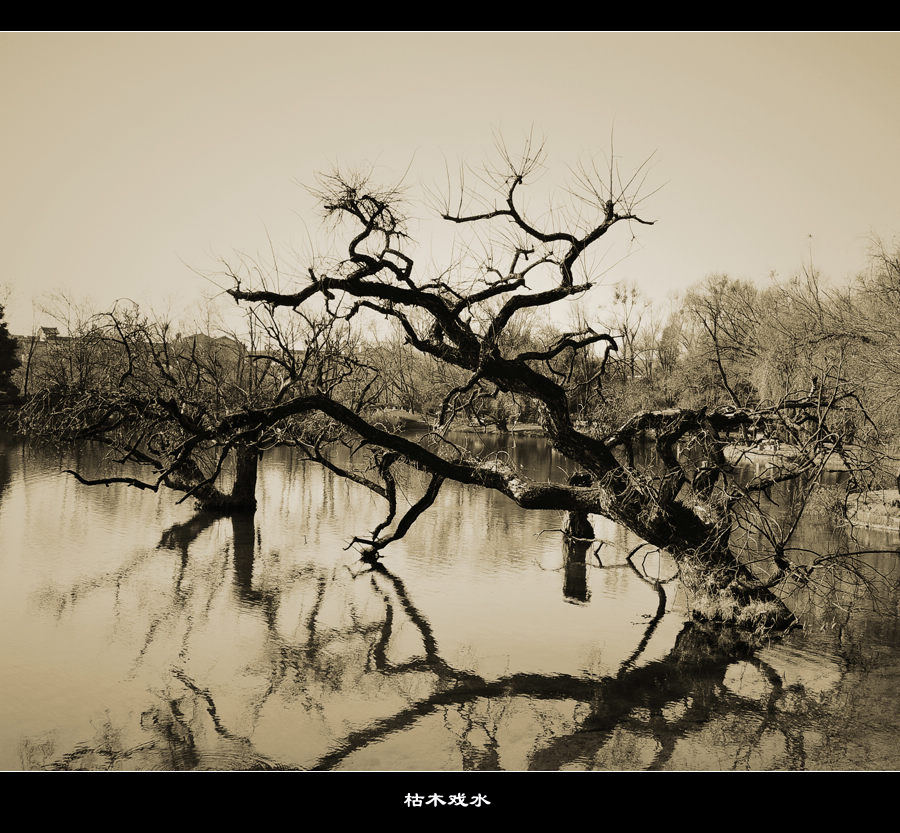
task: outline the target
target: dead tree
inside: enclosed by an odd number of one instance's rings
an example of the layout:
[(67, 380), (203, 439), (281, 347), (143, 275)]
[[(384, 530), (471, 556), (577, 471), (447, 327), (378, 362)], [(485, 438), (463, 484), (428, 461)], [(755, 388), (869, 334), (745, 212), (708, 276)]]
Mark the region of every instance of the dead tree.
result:
[[(335, 320), (378, 319), (399, 324), (410, 347), (465, 374), (465, 381), (447, 390), (432, 435), (417, 441), (370, 420), (365, 410), (322, 390), (230, 417), (229, 431), (315, 411), (357, 435), (361, 444), (431, 474), (431, 483), (416, 508), (415, 517), (431, 503), (442, 479), (497, 490), (523, 507), (567, 511), (573, 519), (596, 513), (622, 524), (649, 543), (670, 553), (681, 566), (683, 581), (706, 601), (702, 607), (711, 617), (787, 627), (795, 621), (779, 592), (803, 571), (789, 556), (789, 541), (776, 541), (764, 565), (750, 569), (733, 546), (732, 532), (754, 512), (767, 512), (761, 497), (776, 484), (809, 475), (825, 451), (841, 445), (834, 416), (851, 401), (852, 392), (840, 389), (792, 395), (767, 405), (676, 408), (621, 415), (620, 428), (603, 437), (575, 428), (567, 386), (552, 361), (564, 351), (585, 351), (615, 343), (611, 334), (589, 328), (565, 334), (540, 348), (520, 350), (504, 341), (504, 334), (517, 315), (583, 296), (593, 285), (584, 258), (601, 239), (617, 228), (653, 225), (638, 214), (637, 175), (625, 180), (611, 167), (608, 180), (587, 169), (578, 176), (581, 202), (577, 216), (554, 215), (542, 222), (530, 219), (523, 206), (525, 185), (541, 161), (541, 153), (528, 150), (519, 162), (506, 157), (506, 168), (493, 174), (494, 198), (475, 210), (465, 210), (466, 193), (440, 211), (444, 221), (505, 243), (505, 260), (494, 249), (489, 257), (434, 275), (417, 268), (406, 232), (401, 193), (395, 189), (379, 189), (365, 178), (335, 174), (323, 178), (319, 195), (327, 217), (350, 224), (346, 255), (324, 268), (309, 268), (305, 282), (289, 293), (264, 286), (246, 286), (237, 274), (230, 293), (238, 302), (299, 310), (321, 304)], [(480, 396), (493, 396), (508, 393), (537, 405), (547, 437), (556, 449), (578, 465), (582, 477), (571, 483), (535, 482), (502, 458), (481, 459), (446, 441), (444, 433), (453, 416), (465, 411)], [(739, 485), (723, 452), (728, 432), (751, 427), (756, 434), (795, 433), (801, 451), (790, 463)], [(387, 521), (366, 540), (367, 556), (374, 557), (397, 536), (381, 534), (395, 515), (391, 501)], [(635, 464), (626, 450), (638, 439), (651, 438), (652, 465)], [(388, 488), (369, 480), (376, 491)]]
[[(621, 415), (616, 429), (605, 434), (576, 427), (571, 380), (559, 358), (603, 349), (604, 359), (617, 342), (613, 334), (587, 326), (536, 342), (509, 337), (520, 317), (579, 299), (594, 285), (590, 254), (609, 233), (653, 224), (639, 214), (642, 172), (625, 179), (612, 164), (607, 172), (584, 166), (571, 192), (575, 209), (535, 219), (523, 208), (526, 186), (542, 162), (542, 151), (528, 148), (518, 161), (505, 154), (502, 166), (484, 178), (494, 189), (474, 209), (467, 190), (441, 207), (441, 217), (463, 233), (471, 231), (486, 252), (439, 271), (417, 267), (400, 189), (376, 187), (368, 177), (335, 173), (322, 178), (318, 192), (326, 217), (349, 230), (342, 255), (314, 262), (297, 287), (285, 292), (279, 275), (240, 265), (229, 269), (230, 293), (268, 333), (265, 348), (246, 356), (246, 367), (259, 367), (264, 381), (213, 372), (192, 346), (185, 355), (141, 321), (112, 316), (100, 332), (101, 344), (113, 354), (101, 389), (52, 391), (28, 412), (77, 436), (100, 439), (123, 451), (119, 460), (152, 466), (157, 479), (103, 478), (98, 483), (124, 482), (153, 490), (164, 484), (215, 503), (219, 476), (229, 452), (253, 454), (275, 442), (304, 447), (309, 458), (374, 491), (388, 502), (387, 516), (373, 531), (352, 541), (374, 562), (434, 503), (445, 480), (499, 491), (524, 508), (565, 511), (577, 539), (589, 536), (588, 514), (602, 515), (630, 529), (644, 541), (672, 554), (702, 616), (744, 624), (789, 627), (796, 619), (780, 597), (791, 584), (812, 581), (824, 562), (796, 557), (790, 543), (799, 514), (789, 524), (767, 524), (767, 496), (776, 484), (809, 478), (830, 454), (849, 455), (839, 427), (842, 413), (857, 400), (839, 376), (813, 393), (789, 393), (777, 402), (653, 410)], [(578, 478), (566, 483), (534, 481), (501, 456), (480, 457), (450, 441), (446, 433), (458, 415), (478, 416), (486, 400), (503, 395), (530, 405), (554, 447), (578, 467)], [(354, 333), (387, 326), (400, 327), (408, 347), (449, 370), (431, 433), (416, 439), (374, 412), (384, 375), (358, 348)], [(725, 452), (728, 434), (746, 428), (751, 436), (792, 438), (797, 452), (790, 460), (748, 480), (737, 477)], [(396, 472), (404, 466), (427, 473), (427, 483), (408, 511), (398, 517)], [(369, 469), (339, 465), (326, 451), (329, 443), (352, 440), (354, 451), (369, 450)], [(749, 565), (735, 531), (767, 530)], [(309, 333), (303, 346), (283, 334), (284, 318), (302, 322)], [(638, 442), (650, 443), (651, 454), (633, 454)]]
[[(166, 487), (183, 493), (182, 501), (193, 497), (201, 510), (227, 513), (254, 509), (258, 462), (265, 450), (276, 445), (296, 443), (317, 430), (316, 419), (272, 420), (270, 412), (298, 393), (322, 387), (338, 390), (352, 358), (347, 343), (337, 344), (334, 322), (308, 320), (293, 332), (279, 326), (275, 316), (254, 310), (254, 320), (267, 336), (248, 346), (234, 335), (204, 333), (182, 336), (167, 322), (155, 321), (131, 304), (120, 304), (111, 312), (91, 317), (88, 328), (71, 335), (56, 351), (44, 357), (41, 376), (46, 380), (28, 399), (20, 414), (20, 427), (27, 436), (65, 443), (81, 440), (97, 441), (110, 448), (109, 465), (131, 469), (127, 472), (88, 477), (82, 472), (68, 471), (86, 486), (122, 484), (153, 491)], [(71, 373), (67, 352), (90, 358), (78, 364), (78, 374)], [(233, 426), (235, 415), (241, 415), (240, 427)], [(259, 421), (251, 415), (261, 408)]]

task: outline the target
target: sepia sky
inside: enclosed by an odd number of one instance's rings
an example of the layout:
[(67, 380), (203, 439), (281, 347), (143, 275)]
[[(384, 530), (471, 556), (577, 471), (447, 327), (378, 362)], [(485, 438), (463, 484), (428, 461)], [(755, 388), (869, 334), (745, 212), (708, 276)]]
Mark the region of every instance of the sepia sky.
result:
[[(658, 222), (652, 227), (618, 228), (594, 261), (605, 284), (632, 280), (651, 297), (663, 298), (716, 271), (764, 282), (772, 271), (788, 276), (810, 260), (828, 277), (841, 280), (863, 269), (873, 237), (900, 243), (900, 36), (896, 33), (598, 33), (9, 33), (0, 34), (0, 180), (3, 184), (0, 292), (12, 333), (22, 334), (47, 321), (38, 306), (59, 291), (103, 309), (122, 296), (180, 314), (217, 289), (210, 279), (221, 257), (266, 251), (269, 237), (279, 253), (320, 248), (320, 223), (304, 185), (334, 165), (370, 165), (387, 181), (404, 177), (418, 216), (426, 213), (416, 200), (421, 188), (440, 189), (461, 159), (476, 166), (491, 152), (496, 135), (516, 150), (530, 133), (547, 144), (546, 184), (557, 182), (581, 160), (614, 156), (624, 172), (650, 158), (643, 215)], [(425, 222), (418, 229), (421, 257), (440, 259), (440, 246), (429, 247)], [(601, 288), (590, 303), (603, 303)]]

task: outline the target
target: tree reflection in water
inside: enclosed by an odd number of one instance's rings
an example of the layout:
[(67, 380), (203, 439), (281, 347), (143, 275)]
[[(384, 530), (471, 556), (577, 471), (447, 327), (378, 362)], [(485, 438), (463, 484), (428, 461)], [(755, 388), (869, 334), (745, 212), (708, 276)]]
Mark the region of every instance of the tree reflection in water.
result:
[[(294, 572), (288, 586), (270, 587), (253, 580), (258, 544), (253, 516), (202, 514), (165, 530), (156, 552), (174, 552), (178, 557), (171, 592), (151, 619), (136, 664), (140, 664), (154, 642), (161, 624), (185, 615), (181, 647), (164, 685), (139, 715), (140, 742), (128, 744), (138, 729), (103, 720), (92, 740), (60, 755), (44, 737), (24, 741), (20, 749), (23, 768), (78, 769), (337, 769), (408, 769), (402, 757), (367, 766), (365, 753), (404, 735), (426, 732), (435, 748), (449, 744), (456, 752), (435, 769), (631, 769), (692, 768), (675, 755), (682, 741), (691, 746), (707, 731), (728, 735), (717, 763), (699, 768), (806, 768), (809, 738), (817, 744), (817, 762), (838, 760), (851, 735), (842, 722), (849, 699), (859, 695), (860, 668), (845, 660), (838, 680), (825, 691), (810, 691), (800, 682), (788, 684), (761, 650), (736, 631), (687, 621), (664, 656), (644, 662), (643, 652), (666, 613), (665, 583), (645, 575), (633, 550), (625, 561), (604, 566), (584, 543), (567, 547), (562, 591), (566, 600), (588, 602), (587, 570), (630, 569), (656, 593), (657, 604), (634, 648), (614, 673), (603, 676), (517, 672), (492, 678), (447, 661), (426, 612), (413, 601), (403, 580), (380, 562), (360, 567), (353, 575), (311, 564)], [(219, 708), (215, 685), (190, 672), (191, 634), (202, 617), (186, 611), (203, 586), (185, 581), (193, 545), (216, 522), (231, 524), (231, 583), (234, 599), (264, 622), (263, 679), (242, 701), (241, 708)], [(290, 720), (304, 714), (317, 730), (287, 762), (261, 750), (257, 731), (275, 700)], [(104, 584), (124, 585), (133, 574), (133, 564), (64, 593), (65, 605), (73, 605)], [(208, 612), (217, 589), (228, 584), (228, 561), (222, 561), (222, 571), (199, 608)], [(415, 634), (416, 646), (399, 659), (395, 645), (399, 633)], [(343, 618), (338, 624), (324, 614), (331, 594), (339, 595)], [(287, 611), (287, 594), (301, 595), (299, 614)], [(347, 702), (365, 699), (367, 709), (348, 714)], [(753, 670), (753, 684), (742, 689), (741, 680)]]

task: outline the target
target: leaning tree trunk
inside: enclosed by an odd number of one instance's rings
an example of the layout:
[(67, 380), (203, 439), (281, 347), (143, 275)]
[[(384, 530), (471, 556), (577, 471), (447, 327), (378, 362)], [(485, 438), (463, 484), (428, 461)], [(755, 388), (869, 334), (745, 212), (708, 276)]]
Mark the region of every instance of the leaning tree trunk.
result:
[[(691, 609), (696, 618), (751, 630), (764, 629), (785, 630), (797, 625), (796, 617), (768, 583), (759, 579), (738, 558), (729, 546), (731, 519), (727, 513), (709, 521), (702, 521), (692, 509), (673, 501), (666, 511), (659, 510), (654, 516), (645, 512), (643, 520), (639, 515), (640, 504), (630, 507), (629, 515), (613, 518), (633, 531), (649, 543), (668, 553), (678, 566), (680, 582), (687, 592)], [(567, 566), (583, 560), (594, 535), (588, 514), (583, 511), (569, 511), (565, 514), (563, 542)], [(586, 476), (579, 474), (570, 478), (570, 485), (583, 485)]]
[(671, 546), (664, 547), (678, 564), (680, 581), (688, 593), (692, 612), (700, 618), (754, 630), (759, 629), (787, 630), (798, 625), (796, 617), (774, 590), (774, 586), (755, 576), (748, 566), (742, 563), (730, 547), (731, 518), (724, 514), (711, 524), (700, 523), (690, 510), (679, 512), (683, 522)]

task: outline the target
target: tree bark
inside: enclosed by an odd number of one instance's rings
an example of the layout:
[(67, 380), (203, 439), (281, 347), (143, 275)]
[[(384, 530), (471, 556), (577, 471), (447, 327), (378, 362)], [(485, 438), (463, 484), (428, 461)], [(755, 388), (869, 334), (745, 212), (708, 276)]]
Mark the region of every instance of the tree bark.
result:
[(788, 630), (798, 625), (797, 619), (773, 589), (754, 575), (750, 569), (739, 560), (728, 545), (730, 525), (726, 520), (719, 529), (711, 525), (705, 538), (696, 538), (693, 546), (688, 535), (678, 546), (666, 548), (679, 567), (680, 581), (691, 597), (691, 607), (695, 618), (756, 630), (761, 629)]
[(208, 487), (198, 494), (198, 501), (202, 510), (219, 512), (227, 514), (237, 512), (253, 512), (256, 508), (255, 490), (257, 481), (258, 463), (261, 453), (255, 445), (235, 446), (235, 480), (230, 493), (226, 494), (213, 486)]
[(236, 448), (236, 476), (230, 497), (235, 507), (245, 507), (249, 509), (255, 509), (256, 505), (255, 493), (257, 480), (258, 462), (260, 453), (254, 445)]
[(578, 539), (582, 542), (589, 542), (593, 540), (594, 536), (594, 531), (588, 517), (587, 513), (578, 511), (570, 511), (566, 512), (563, 530), (564, 535), (570, 539)]

